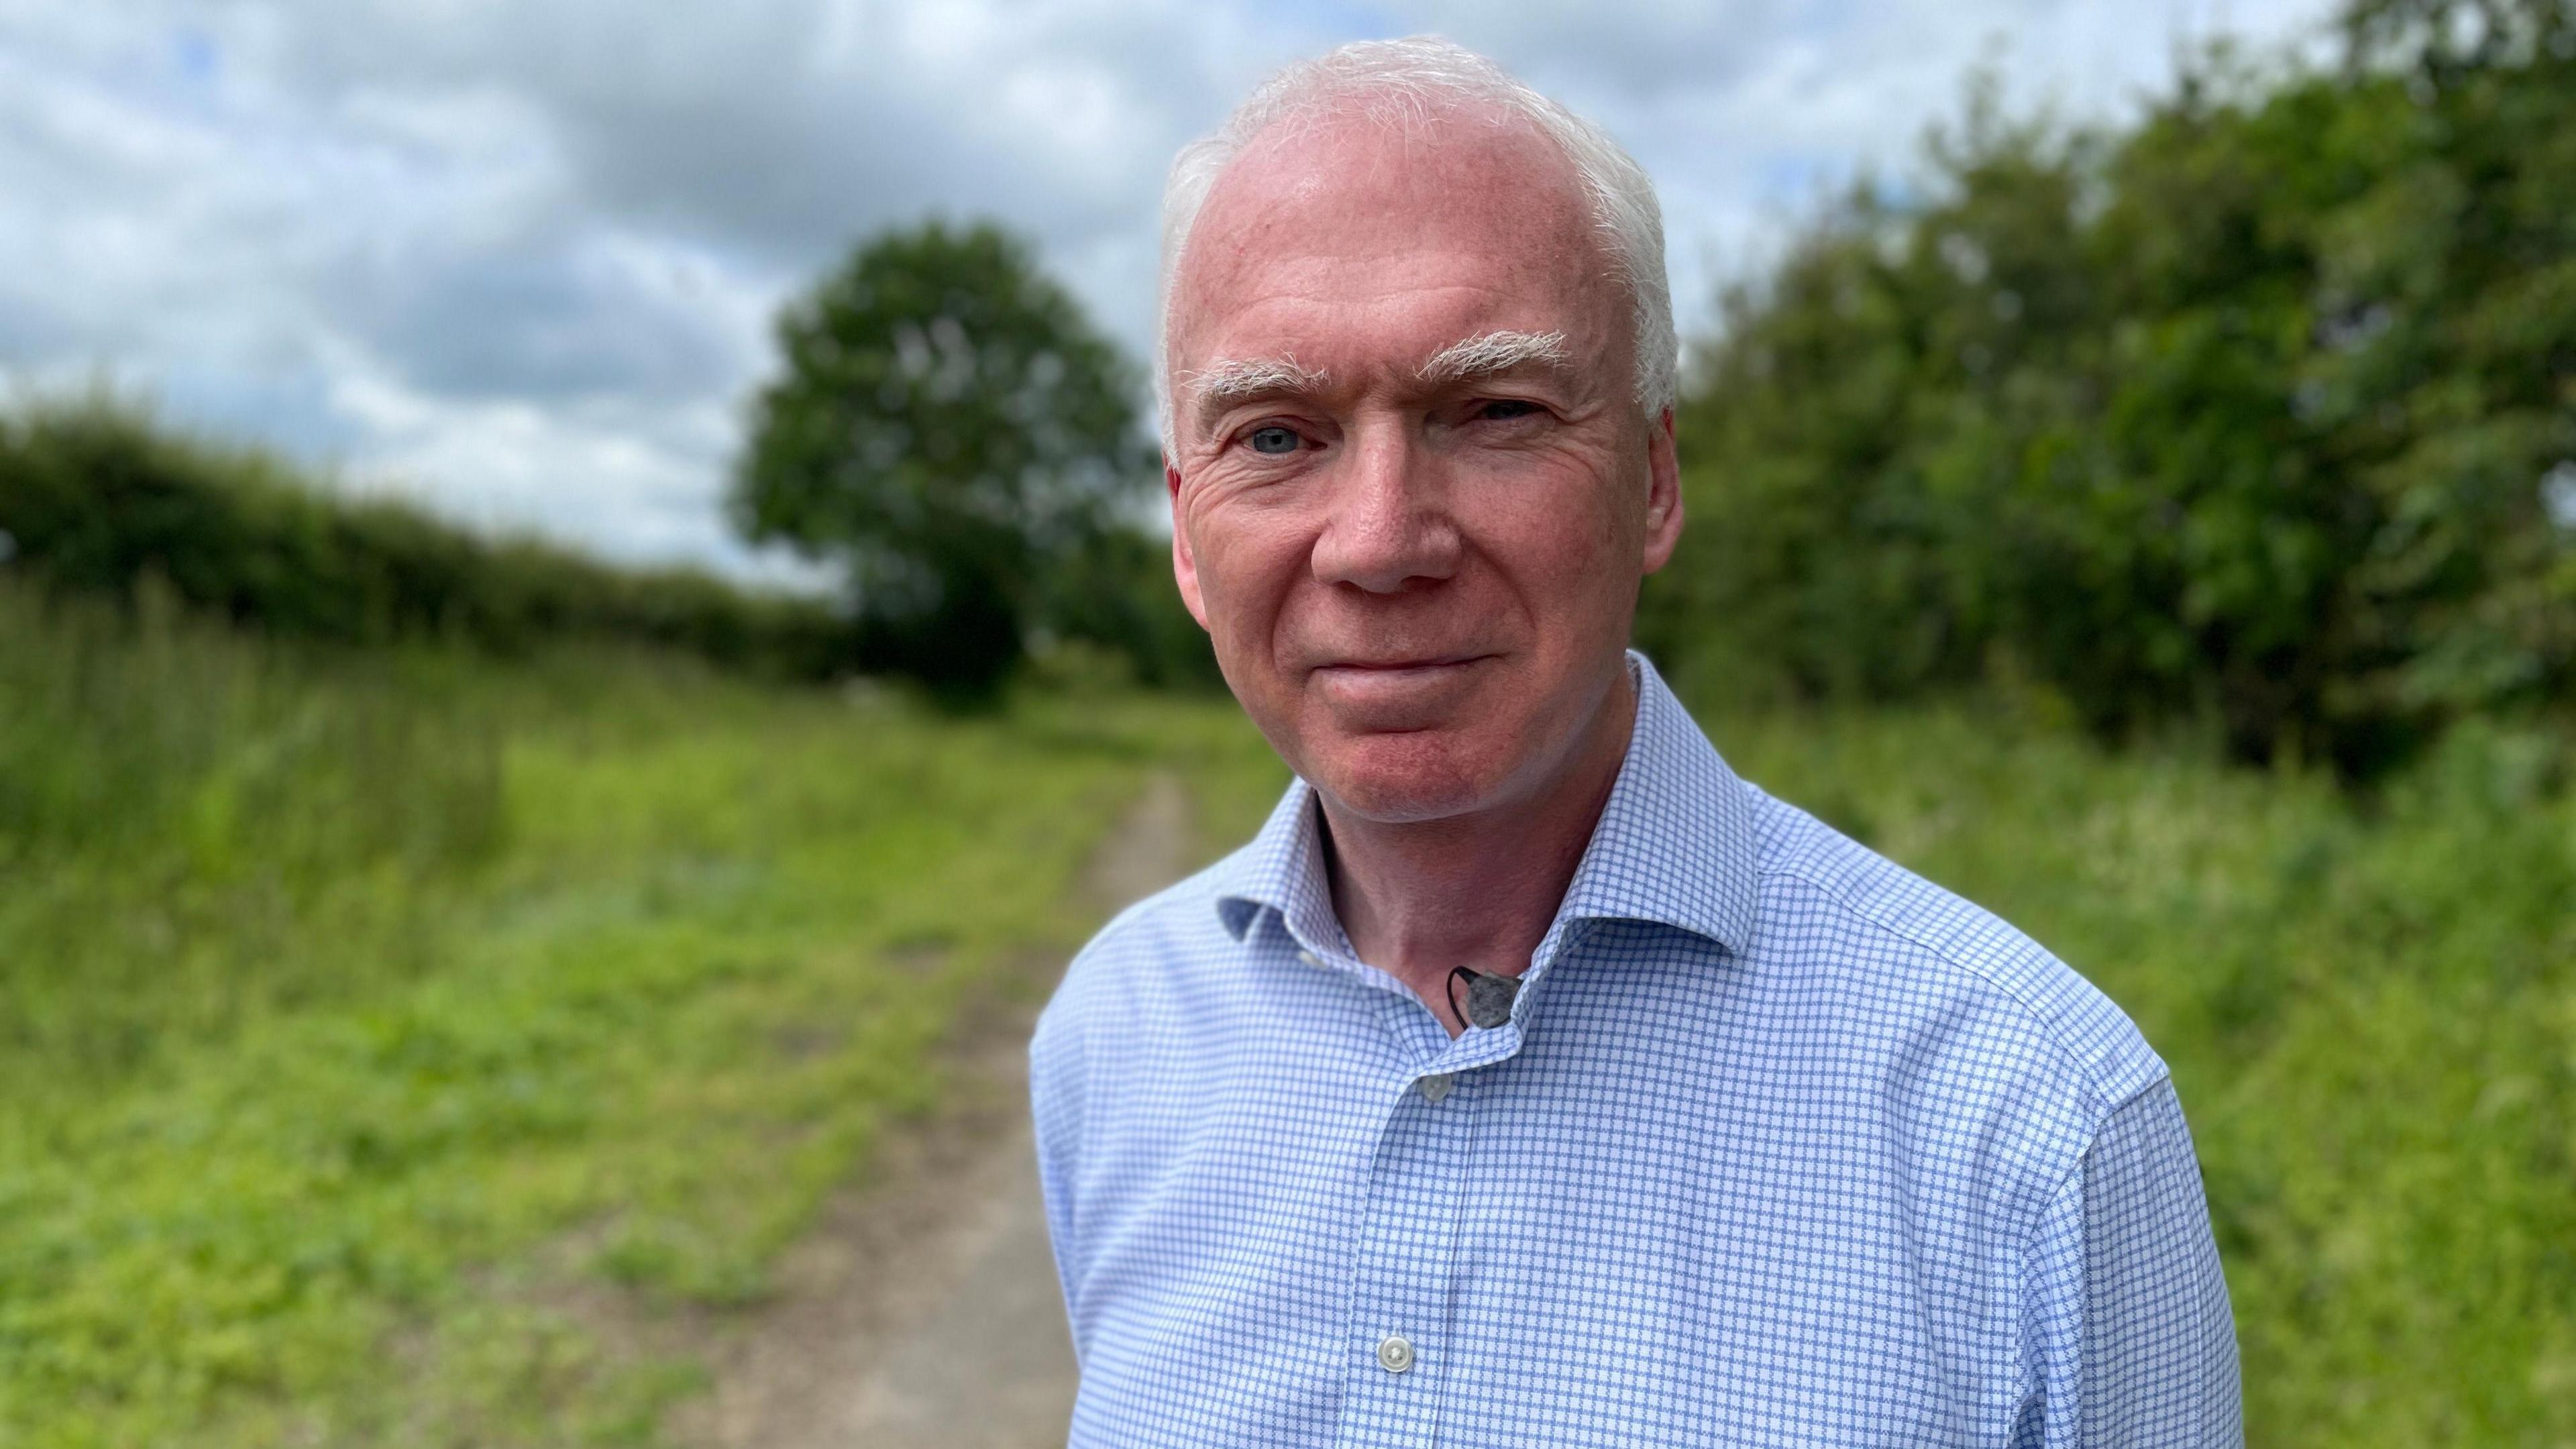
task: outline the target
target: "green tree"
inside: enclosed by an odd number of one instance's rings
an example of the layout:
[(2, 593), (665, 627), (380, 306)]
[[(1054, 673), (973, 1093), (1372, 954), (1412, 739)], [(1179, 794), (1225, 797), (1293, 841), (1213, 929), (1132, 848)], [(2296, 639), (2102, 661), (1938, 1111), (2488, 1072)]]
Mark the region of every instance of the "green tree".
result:
[(1986, 100), (1933, 146), (1930, 174), (1903, 192), (1864, 186), (1820, 221), (1767, 283), (1735, 291), (1680, 414), (1692, 526), (1681, 563), (1652, 586), (1642, 635), (1684, 666), (1805, 693), (1890, 697), (2003, 669), (2045, 683), (2105, 735), (2180, 717), (2209, 720), (2239, 757), (2328, 759), (2355, 777), (2386, 770), (2461, 715), (2562, 705), (2576, 696), (2576, 538), (2564, 506), (2576, 462), (2576, 89), (2576, 7), (2567, 0), (2359, 0), (2342, 16), (2343, 59), (2257, 67), (2217, 50), (2124, 131), (2005, 121)]
[(737, 523), (754, 541), (776, 540), (846, 567), (859, 619), (860, 664), (910, 674), (946, 691), (971, 694), (990, 690), (1020, 658), (1053, 599), (1051, 573), (1095, 551), (1118, 527), (1118, 504), (1153, 479), (1152, 455), (1137, 420), (1132, 369), (1015, 237), (986, 222), (958, 228), (936, 220), (877, 236), (783, 312), (776, 326), (785, 372), (757, 396), (750, 445), (736, 473), (731, 504)]

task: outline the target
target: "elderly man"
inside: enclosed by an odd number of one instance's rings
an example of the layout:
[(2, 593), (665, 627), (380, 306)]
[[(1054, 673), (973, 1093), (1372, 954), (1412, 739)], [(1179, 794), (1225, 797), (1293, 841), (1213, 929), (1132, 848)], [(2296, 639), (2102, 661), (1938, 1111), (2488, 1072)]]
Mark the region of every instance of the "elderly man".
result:
[(1283, 74), (1176, 165), (1167, 207), (1163, 361), (1176, 578), (1243, 706), (1298, 778), (1248, 847), (1118, 917), (1075, 960), (1031, 1047), (1042, 1178), (1082, 1373), (1074, 1445), (2202, 1445), (2240, 1440), (2233, 1327), (2187, 1132), (2163, 1065), (2115, 1006), (2026, 937), (1738, 779), (1627, 638), (1641, 579), (1669, 559), (1682, 524), (1672, 422), (1675, 354), (1657, 204), (1644, 174), (1600, 131), (1452, 45), (1410, 41), (1353, 46)]

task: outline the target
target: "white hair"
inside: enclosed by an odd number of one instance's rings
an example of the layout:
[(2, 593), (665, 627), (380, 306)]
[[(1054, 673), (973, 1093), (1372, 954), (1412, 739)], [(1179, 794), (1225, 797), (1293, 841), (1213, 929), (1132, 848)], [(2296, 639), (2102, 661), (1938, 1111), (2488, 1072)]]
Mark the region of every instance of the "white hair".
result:
[(1443, 383), (1506, 372), (1533, 362), (1561, 368), (1570, 361), (1562, 331), (1533, 334), (1519, 331), (1501, 330), (1461, 340), (1441, 350), (1417, 368), (1417, 379), (1427, 383)]
[(1215, 132), (1182, 148), (1175, 159), (1164, 190), (1154, 378), (1166, 452), (1172, 452), (1175, 428), (1169, 353), (1175, 284), (1197, 216), (1222, 173), (1255, 137), (1286, 121), (1319, 122), (1353, 114), (1393, 125), (1462, 109), (1485, 109), (1529, 124), (1561, 149), (1586, 195), (1616, 279), (1632, 298), (1636, 401), (1650, 419), (1675, 403), (1679, 350), (1665, 265), (1661, 211), (1650, 177), (1601, 127), (1529, 88), (1491, 61), (1440, 37), (1420, 36), (1397, 40), (1356, 42), (1287, 68), (1256, 90)]
[(1304, 367), (1290, 357), (1258, 359), (1220, 359), (1179, 376), (1173, 382), (1190, 390), (1194, 400), (1204, 403), (1225, 401), (1272, 391), (1295, 389), (1310, 390), (1324, 385), (1329, 380), (1323, 370)]

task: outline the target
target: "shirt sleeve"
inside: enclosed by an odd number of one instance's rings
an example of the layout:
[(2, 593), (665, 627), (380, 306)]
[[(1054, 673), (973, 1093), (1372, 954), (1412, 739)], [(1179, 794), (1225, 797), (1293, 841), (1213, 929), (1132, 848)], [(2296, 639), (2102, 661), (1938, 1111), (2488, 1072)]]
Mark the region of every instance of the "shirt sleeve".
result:
[(2212, 1237), (2200, 1172), (2171, 1080), (2160, 1081), (2112, 1112), (2042, 1216), (2026, 1252), (2023, 1339), (2031, 1384), (2016, 1443), (2034, 1449), (2148, 1449), (2151, 1445), (2238, 1448), (2243, 1442), (2237, 1350), (2229, 1299)]

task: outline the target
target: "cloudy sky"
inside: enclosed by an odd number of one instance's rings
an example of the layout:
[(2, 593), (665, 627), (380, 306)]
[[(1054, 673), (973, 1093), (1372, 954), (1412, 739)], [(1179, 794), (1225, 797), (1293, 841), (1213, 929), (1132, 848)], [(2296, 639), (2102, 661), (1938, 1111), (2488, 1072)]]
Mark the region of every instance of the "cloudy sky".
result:
[(934, 213), (995, 216), (1027, 233), (1104, 326), (1141, 352), (1150, 328), (1155, 198), (1167, 158), (1279, 63), (1351, 38), (1436, 31), (1485, 51), (1619, 135), (1662, 186), (1685, 329), (1820, 193), (1864, 167), (1903, 169), (1926, 123), (1954, 110), (1969, 66), (1993, 60), (2017, 104), (2114, 115), (2170, 74), (2176, 49), (2222, 31), (2271, 47), (2316, 29), (2322, 0), (1824, 0), (1647, 0), (1579, 5), (1497, 0), (1259, 5), (1197, 0), (767, 0), (641, 5), (600, 0), (0, 1), (0, 387), (48, 389), (106, 378), (177, 419), (326, 465), (345, 487), (402, 490), (480, 525), (544, 530), (620, 557), (764, 568), (727, 535), (718, 505), (748, 395), (772, 365), (767, 321), (780, 302), (872, 229)]

